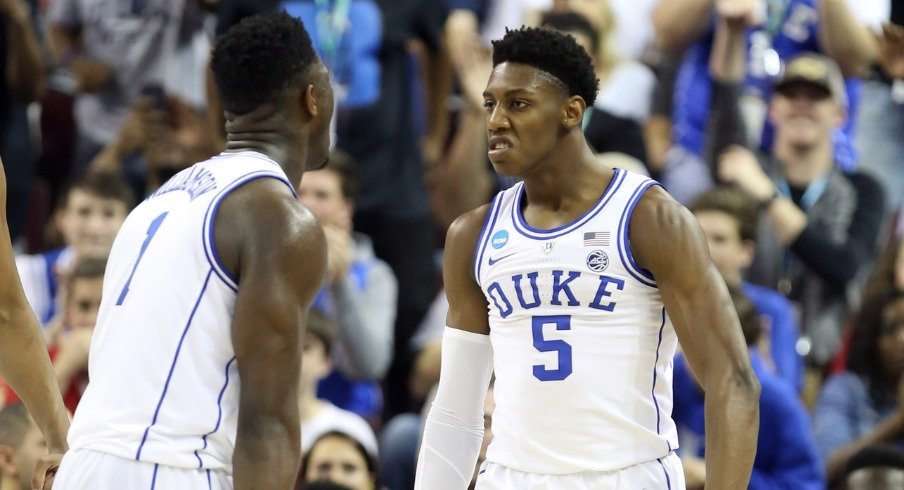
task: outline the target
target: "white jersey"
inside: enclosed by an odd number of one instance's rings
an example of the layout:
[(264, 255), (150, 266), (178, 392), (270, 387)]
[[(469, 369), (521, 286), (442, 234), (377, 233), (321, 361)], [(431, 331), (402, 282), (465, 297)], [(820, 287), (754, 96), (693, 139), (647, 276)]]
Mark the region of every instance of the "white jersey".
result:
[(291, 192), (296, 192), (279, 165), (260, 153), (244, 152), (216, 156), (179, 173), (131, 212), (114, 241), (104, 279), (102, 302), (90, 349), (89, 384), (76, 410), (69, 435), (71, 449), (86, 449), (140, 461), (182, 468), (220, 470), (231, 473), (239, 399), (239, 382), (231, 336), (232, 320), (238, 283), (220, 261), (214, 243), (214, 225), (219, 206), (229, 193), (253, 179), (272, 178), (283, 181)]
[(652, 275), (634, 264), (627, 238), (632, 209), (654, 181), (618, 168), (596, 205), (573, 223), (550, 230), (537, 230), (525, 222), (522, 214), (523, 182), (498, 194), (492, 203), (477, 246), (475, 276), (488, 301), (490, 334), (494, 355), (496, 409), (493, 415), (494, 438), (487, 451), (487, 461), (528, 473), (557, 474), (615, 470), (665, 457), (677, 447), (676, 427), (672, 419), (672, 362), (678, 342)]

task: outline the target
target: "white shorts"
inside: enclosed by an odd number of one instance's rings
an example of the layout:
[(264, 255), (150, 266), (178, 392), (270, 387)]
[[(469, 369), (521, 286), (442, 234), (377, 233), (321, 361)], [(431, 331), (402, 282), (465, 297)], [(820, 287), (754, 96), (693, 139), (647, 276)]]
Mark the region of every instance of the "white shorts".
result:
[(683, 471), (680, 458), (673, 452), (663, 458), (617, 470), (604, 472), (587, 472), (560, 475), (527, 473), (511, 469), (494, 463), (486, 462), (482, 465), (477, 478), (476, 490), (663, 490), (686, 490)]
[(217, 490), (231, 490), (233, 485), (231, 476), (221, 471), (215, 471), (180, 468), (127, 459), (104, 453), (82, 449), (66, 452), (53, 484), (53, 490)]

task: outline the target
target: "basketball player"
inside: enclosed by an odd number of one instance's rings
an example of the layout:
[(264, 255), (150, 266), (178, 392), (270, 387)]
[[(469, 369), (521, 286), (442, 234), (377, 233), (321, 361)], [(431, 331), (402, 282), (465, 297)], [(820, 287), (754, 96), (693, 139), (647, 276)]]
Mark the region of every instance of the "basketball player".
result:
[(313, 297), (322, 284), (325, 266), (325, 240), (311, 213), (297, 202), (294, 192), (305, 170), (322, 167), (328, 157), (333, 97), (326, 68), (317, 57), (302, 23), (283, 13), (250, 17), (223, 34), (213, 51), (211, 65), (226, 114), (227, 151), (178, 173), (135, 209), (125, 221), (110, 254), (89, 363), (90, 382), (74, 416), (67, 452), (56, 478), (55, 489), (211, 489), (291, 488), (301, 464), (297, 392), (304, 321)]
[(32, 417), (44, 436), (50, 454), (38, 461), (33, 482), (34, 488), (42, 488), (46, 471), (54, 471), (67, 447), (66, 436), (69, 426), (69, 418), (64, 406), (41, 330), (22, 288), (15, 264), (6, 214), (6, 182), (5, 171), (0, 161), (0, 278), (0, 359), (0, 377), (6, 380), (25, 403)]
[(593, 104), (598, 88), (590, 58), (571, 37), (546, 29), (521, 28), (494, 42), (493, 70), (485, 92), (490, 159), (499, 174), (521, 178), (522, 182), (498, 194), (490, 204), (462, 216), (450, 227), (445, 250), (444, 279), (450, 306), (442, 347), (442, 370), (437, 396), (429, 414), (419, 460), (417, 490), (462, 490), (467, 488), (481, 442), (483, 400), (491, 374), (495, 369), (494, 437), (478, 476), (476, 489), (684, 489), (684, 483), (672, 418), (672, 359), (679, 341), (706, 394), (707, 490), (733, 490), (747, 487), (757, 442), (759, 386), (750, 366), (738, 320), (722, 280), (710, 260), (705, 239), (693, 216), (650, 179), (597, 163), (580, 130), (584, 111)]

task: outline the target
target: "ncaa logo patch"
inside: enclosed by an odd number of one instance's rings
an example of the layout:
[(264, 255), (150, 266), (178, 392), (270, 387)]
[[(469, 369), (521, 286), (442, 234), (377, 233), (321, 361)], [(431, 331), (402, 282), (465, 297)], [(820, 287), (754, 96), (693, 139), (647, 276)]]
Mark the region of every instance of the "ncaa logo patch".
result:
[(609, 259), (607, 255), (604, 251), (600, 250), (594, 250), (588, 254), (586, 261), (587, 266), (594, 272), (602, 272), (608, 267), (609, 263)]
[(500, 249), (506, 245), (508, 241), (509, 237), (509, 233), (505, 230), (499, 230), (492, 236), (491, 240), (491, 244), (494, 249)]

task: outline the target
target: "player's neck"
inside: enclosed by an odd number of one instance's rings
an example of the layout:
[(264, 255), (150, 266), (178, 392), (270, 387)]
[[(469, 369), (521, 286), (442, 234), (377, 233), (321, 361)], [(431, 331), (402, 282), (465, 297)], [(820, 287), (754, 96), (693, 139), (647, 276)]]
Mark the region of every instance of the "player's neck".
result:
[(536, 166), (538, 170), (523, 177), (528, 204), (561, 209), (566, 201), (596, 200), (605, 185), (601, 186), (599, 176), (603, 170), (587, 144), (582, 138), (568, 141), (550, 156), (549, 161), (543, 162)]
[(227, 113), (226, 132), (226, 152), (254, 151), (263, 154), (279, 164), (291, 182), (300, 184), (307, 150), (297, 142), (307, 140), (307, 135), (302, 131), (292, 131), (297, 125), (287, 120), (283, 113), (271, 107), (262, 107), (246, 114), (236, 115)]

